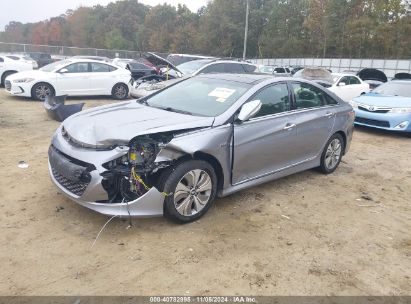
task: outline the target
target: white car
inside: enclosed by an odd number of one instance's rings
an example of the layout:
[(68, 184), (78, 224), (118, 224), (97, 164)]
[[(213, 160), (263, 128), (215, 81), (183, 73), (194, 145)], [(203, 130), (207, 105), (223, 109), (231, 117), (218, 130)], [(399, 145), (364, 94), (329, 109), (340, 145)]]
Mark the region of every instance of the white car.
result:
[(349, 102), (354, 98), (366, 93), (370, 92), (370, 86), (358, 77), (354, 75), (347, 73), (333, 73), (333, 85), (327, 89), (333, 92), (339, 97), (345, 101)]
[(18, 72), (30, 70), (37, 68), (37, 64), (36, 62), (21, 55), (7, 54), (0, 54), (0, 85), (4, 86), (6, 78), (11, 75)]
[(131, 79), (131, 75), (130, 71), (109, 63), (94, 60), (82, 59), (69, 59), (56, 62), (48, 65), (38, 70), (17, 73), (7, 77), (5, 84), (7, 92), (14, 95), (28, 97), (39, 100), (45, 100), (46, 96), (50, 95), (61, 96), (59, 95), (78, 96), (110, 95), (116, 99), (124, 99), (128, 97), (129, 89), (129, 83)]

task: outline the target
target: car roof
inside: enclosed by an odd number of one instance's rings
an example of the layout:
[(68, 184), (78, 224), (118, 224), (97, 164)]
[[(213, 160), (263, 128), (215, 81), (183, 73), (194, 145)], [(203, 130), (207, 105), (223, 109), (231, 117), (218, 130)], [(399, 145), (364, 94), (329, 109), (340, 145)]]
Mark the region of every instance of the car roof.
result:
[(270, 79), (280, 80), (287, 79), (289, 80), (289, 78), (276, 78), (271, 75), (263, 74), (241, 74), (219, 73), (210, 73), (208, 74), (201, 74), (194, 77), (206, 78), (219, 79), (223, 80), (232, 81), (248, 84), (252, 84), (261, 82), (265, 80)]
[(92, 59), (82, 58), (78, 58), (72, 57), (65, 60), (72, 62), (70, 63), (87, 62), (94, 63), (107, 64), (115, 67), (119, 67), (109, 62), (103, 61)]

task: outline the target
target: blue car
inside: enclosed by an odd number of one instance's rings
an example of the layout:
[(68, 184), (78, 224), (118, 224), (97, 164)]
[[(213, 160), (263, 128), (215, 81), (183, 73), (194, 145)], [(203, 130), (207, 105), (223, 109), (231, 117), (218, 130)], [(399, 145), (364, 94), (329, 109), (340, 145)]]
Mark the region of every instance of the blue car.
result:
[(383, 84), (371, 92), (355, 98), (349, 102), (356, 112), (355, 124), (370, 127), (394, 131), (405, 132), (411, 132), (411, 80), (395, 80)]

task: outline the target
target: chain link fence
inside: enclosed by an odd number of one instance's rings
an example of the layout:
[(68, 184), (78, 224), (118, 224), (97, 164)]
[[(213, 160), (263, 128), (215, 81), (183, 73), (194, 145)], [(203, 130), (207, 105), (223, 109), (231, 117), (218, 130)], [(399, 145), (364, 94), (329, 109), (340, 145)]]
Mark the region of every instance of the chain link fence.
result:
[[(55, 58), (59, 58), (61, 59), (67, 57), (79, 55), (87, 56), (101, 56), (111, 58), (140, 58), (143, 52), (126, 50), (111, 50), (107, 49), (85, 48), (62, 46), (38, 45), (0, 42), (0, 52), (7, 53), (14, 53), (37, 52), (41, 52), (51, 54)], [(167, 56), (167, 54), (161, 53), (155, 53), (161, 56)]]

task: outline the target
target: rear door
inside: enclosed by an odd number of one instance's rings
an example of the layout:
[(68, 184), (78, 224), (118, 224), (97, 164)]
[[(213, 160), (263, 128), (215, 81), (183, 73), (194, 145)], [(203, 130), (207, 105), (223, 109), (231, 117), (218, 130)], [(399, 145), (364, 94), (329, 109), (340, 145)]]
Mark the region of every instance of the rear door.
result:
[(268, 175), (276, 172), (293, 165), (297, 156), (297, 151), (293, 147), (296, 140), (296, 126), (295, 115), (290, 111), (291, 107), (291, 98), (286, 82), (273, 84), (264, 88), (255, 94), (250, 100), (259, 100), (263, 103), (261, 109), (257, 115), (248, 121), (234, 124), (234, 145), (233, 162), (232, 183), (237, 184)]
[(91, 76), (90, 67), (88, 62), (77, 62), (64, 67), (57, 72), (56, 79), (57, 87), (59, 92), (63, 95), (67, 94), (68, 95), (76, 96), (87, 95), (94, 95), (89, 93), (92, 91), (90, 90), (91, 82)]
[(297, 154), (296, 159), (299, 164), (312, 159), (319, 155), (322, 151), (324, 146), (331, 135), (334, 125), (336, 113), (337, 101), (330, 97), (325, 91), (310, 84), (301, 82), (292, 82), (291, 85), (294, 101), (294, 112), (296, 115), (294, 121), (297, 127), (296, 141), (293, 148)]
[(97, 63), (93, 62), (90, 63), (91, 67), (91, 80), (90, 91), (92, 91), (94, 95), (102, 94), (103, 95), (110, 95), (113, 87), (116, 82), (116, 78), (113, 72), (118, 69), (110, 65), (102, 63)]

